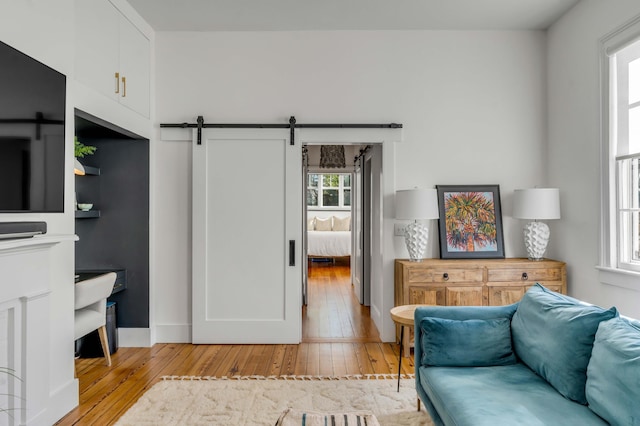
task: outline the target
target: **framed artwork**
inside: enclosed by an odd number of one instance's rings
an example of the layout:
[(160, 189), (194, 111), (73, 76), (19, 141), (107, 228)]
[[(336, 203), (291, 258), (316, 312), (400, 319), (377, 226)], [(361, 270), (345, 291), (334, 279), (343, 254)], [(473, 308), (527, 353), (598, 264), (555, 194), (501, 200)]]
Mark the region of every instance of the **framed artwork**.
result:
[(468, 259), (481, 258), (504, 258), (504, 246), (499, 185), (437, 185), (439, 212), (440, 257), (444, 259), (464, 258)]

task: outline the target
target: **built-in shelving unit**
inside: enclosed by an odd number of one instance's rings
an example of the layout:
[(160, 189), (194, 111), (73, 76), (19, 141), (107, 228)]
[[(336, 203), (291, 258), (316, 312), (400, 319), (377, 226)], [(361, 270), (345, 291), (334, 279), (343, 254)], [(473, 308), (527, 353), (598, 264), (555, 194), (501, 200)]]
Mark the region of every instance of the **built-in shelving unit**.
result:
[(93, 203), (91, 211), (75, 211), (75, 233), (79, 238), (75, 245), (75, 271), (107, 271), (126, 270), (126, 290), (112, 293), (108, 300), (114, 302), (118, 328), (149, 328), (149, 140), (92, 115), (75, 109), (75, 134), (80, 142), (97, 148), (94, 154), (80, 159), (86, 175), (75, 177), (75, 190), (78, 203)]
[[(100, 210), (91, 210), (87, 211), (77, 210), (75, 212), (75, 219), (91, 219), (100, 217)], [(84, 170), (85, 174), (84, 176), (77, 176), (77, 179), (83, 179), (87, 176), (98, 176), (102, 173), (99, 167), (83, 165)], [(80, 200), (83, 201), (89, 201), (87, 200)]]

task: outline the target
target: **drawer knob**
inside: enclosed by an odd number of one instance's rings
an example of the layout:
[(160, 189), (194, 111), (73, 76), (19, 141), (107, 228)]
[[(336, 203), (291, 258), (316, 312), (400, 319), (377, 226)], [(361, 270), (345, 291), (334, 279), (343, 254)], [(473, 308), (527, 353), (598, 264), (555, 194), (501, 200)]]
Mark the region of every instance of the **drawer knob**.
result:
[(528, 274), (525, 272), (523, 272), (522, 275), (522, 280), (526, 280), (524, 281), (528, 280)]
[(444, 273), (443, 276), (444, 281), (448, 281), (449, 277), (449, 274), (448, 273)]

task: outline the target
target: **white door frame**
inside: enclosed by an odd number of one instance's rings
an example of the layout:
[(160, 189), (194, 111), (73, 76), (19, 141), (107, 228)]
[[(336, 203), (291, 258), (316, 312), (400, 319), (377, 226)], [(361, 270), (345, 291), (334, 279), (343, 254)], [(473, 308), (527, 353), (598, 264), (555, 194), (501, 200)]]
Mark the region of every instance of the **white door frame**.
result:
[(363, 273), (363, 260), (362, 256), (363, 246), (362, 241), (363, 231), (363, 223), (362, 219), (363, 211), (363, 203), (362, 199), (363, 193), (363, 155), (358, 160), (353, 174), (352, 185), (352, 242), (351, 269), (351, 278), (354, 289), (355, 296), (360, 304), (364, 304)]
[(394, 306), (394, 267), (395, 253), (393, 227), (395, 212), (394, 206), (395, 188), (395, 144), (402, 141), (402, 129), (372, 128), (355, 129), (339, 128), (302, 128), (297, 130), (297, 139), (302, 145), (335, 144), (357, 144), (370, 145), (379, 144), (382, 151), (380, 185), (380, 202), (382, 213), (380, 217), (380, 229), (373, 236), (371, 295), (371, 316), (380, 334), (382, 341), (390, 342), (395, 340), (395, 326), (388, 311)]

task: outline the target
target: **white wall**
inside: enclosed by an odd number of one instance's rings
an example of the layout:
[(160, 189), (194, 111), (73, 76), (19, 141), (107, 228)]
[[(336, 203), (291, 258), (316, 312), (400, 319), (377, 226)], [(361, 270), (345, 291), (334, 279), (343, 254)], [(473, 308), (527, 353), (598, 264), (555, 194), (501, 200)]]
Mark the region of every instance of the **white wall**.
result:
[[(284, 32), (156, 33), (157, 123), (193, 122), (199, 114), (208, 122), (286, 122), (294, 114), (298, 122), (403, 122), (404, 141), (395, 148), (395, 188), (432, 187), (437, 184), (500, 184), (502, 192), (506, 254), (511, 257), (524, 255), (520, 223), (511, 219), (511, 192), (516, 188), (545, 184), (546, 100), (546, 35), (542, 32), (399, 31), (385, 32)], [(191, 275), (191, 222), (190, 143), (161, 141), (158, 132), (155, 168), (160, 171), (156, 179), (154, 208), (157, 222), (155, 283), (156, 320), (159, 341), (172, 338), (187, 330), (191, 321), (190, 295)], [(392, 259), (407, 256), (401, 236), (397, 237), (396, 252), (386, 251), (383, 297), (393, 294)], [(392, 339), (393, 326), (381, 332), (384, 339)], [(437, 257), (437, 243), (428, 254)], [(433, 242), (437, 233), (435, 222), (431, 233)]]
[[(71, 98), (71, 79), (74, 61), (73, 0), (32, 0), (28, 1), (10, 0), (0, 3), (0, 40), (48, 65), (67, 76), (67, 105), (65, 134), (67, 153), (67, 159), (65, 181), (65, 213), (57, 214), (2, 214), (0, 221), (47, 221), (49, 234), (74, 234), (73, 203), (73, 170), (72, 161), (73, 121), (73, 104)], [(77, 381), (74, 377), (73, 330), (73, 281), (74, 261), (73, 242), (63, 242), (52, 248), (51, 269), (51, 276), (49, 348), (49, 388), (50, 404), (44, 417), (53, 423), (76, 405), (78, 400), (78, 392)]]
[(607, 306), (615, 305), (624, 315), (640, 318), (640, 296), (637, 292), (600, 283), (595, 267), (599, 262), (600, 162), (600, 89), (598, 41), (640, 13), (640, 3), (636, 0), (618, 0), (614, 2), (605, 2), (598, 0), (583, 0), (552, 27), (548, 34), (548, 60), (549, 132), (548, 136), (549, 174), (549, 184), (561, 188), (562, 219), (551, 223), (552, 229), (551, 256), (565, 260), (567, 264), (569, 294), (596, 304)]

